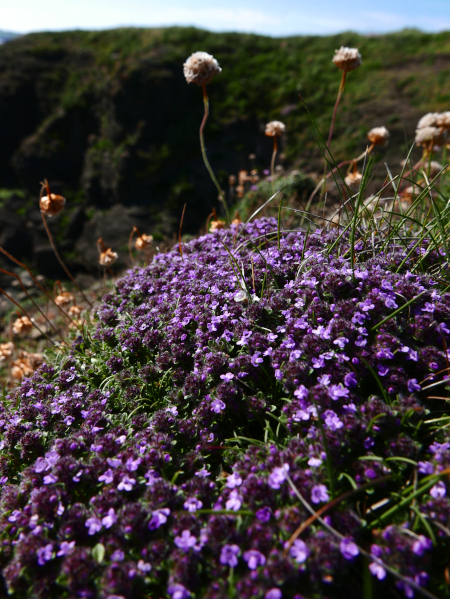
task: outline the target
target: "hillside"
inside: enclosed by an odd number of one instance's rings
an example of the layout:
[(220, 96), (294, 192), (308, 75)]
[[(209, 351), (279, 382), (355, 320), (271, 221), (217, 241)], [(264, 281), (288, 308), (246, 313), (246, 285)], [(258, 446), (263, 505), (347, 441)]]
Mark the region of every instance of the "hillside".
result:
[[(46, 262), (35, 255), (37, 246), (47, 252), (38, 222), (27, 217), (30, 202), (35, 202), (39, 181), (46, 176), (68, 199), (68, 216), (59, 224), (58, 237), (66, 242), (64, 249), (76, 261), (98, 234), (122, 244), (133, 222), (143, 224), (154, 233), (166, 234), (177, 229), (182, 206), (186, 203), (185, 231), (195, 232), (205, 220), (217, 196), (202, 162), (197, 132), (203, 111), (200, 88), (185, 83), (181, 65), (193, 51), (206, 50), (217, 58), (224, 71), (210, 84), (211, 115), (206, 128), (206, 141), (210, 159), (224, 187), (229, 174), (251, 166), (247, 156), (254, 152), (258, 169), (268, 168), (272, 148), (270, 140), (263, 135), (265, 122), (274, 118), (286, 122), (287, 132), (283, 149), (287, 165), (309, 172), (322, 169), (313, 129), (298, 98), (300, 92), (326, 135), (341, 75), (331, 61), (335, 49), (342, 45), (357, 46), (363, 57), (363, 67), (350, 74), (339, 110), (332, 148), (338, 160), (349, 159), (365, 149), (366, 133), (372, 126), (386, 125), (391, 132), (391, 145), (379, 155), (395, 170), (412, 142), (416, 123), (425, 112), (449, 109), (450, 97), (447, 84), (450, 71), (450, 34), (426, 34), (410, 30), (383, 36), (363, 37), (350, 32), (328, 37), (293, 37), (281, 39), (235, 33), (219, 34), (191, 28), (126, 29), (98, 32), (39, 33), (20, 37), (0, 47), (0, 129), (3, 135), (0, 150), (0, 190), (21, 189), (23, 198), (3, 190), (3, 213), (7, 213), (7, 223), (0, 232), (0, 244), (9, 241), (17, 229), (28, 226), (28, 242), (19, 250), (39, 263)], [(114, 204), (114, 212), (107, 227), (104, 219)]]

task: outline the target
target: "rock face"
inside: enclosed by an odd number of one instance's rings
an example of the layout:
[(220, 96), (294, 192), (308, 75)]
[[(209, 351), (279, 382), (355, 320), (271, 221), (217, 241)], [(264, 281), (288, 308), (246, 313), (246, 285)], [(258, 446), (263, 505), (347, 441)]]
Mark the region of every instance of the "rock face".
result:
[[(404, 129), (413, 133), (417, 120), (426, 110), (446, 110), (448, 98), (439, 87), (442, 76), (450, 66), (450, 54), (442, 51), (444, 37), (408, 32), (368, 39), (350, 33), (327, 38), (290, 38), (283, 40), (240, 34), (215, 34), (190, 28), (174, 28), (158, 30), (127, 29), (99, 32), (42, 33), (23, 36), (0, 46), (0, 189), (23, 189), (24, 199), (14, 196), (0, 208), (0, 240), (10, 245), (15, 234), (27, 232), (19, 252), (36, 261), (36, 248), (48, 247), (36, 206), (40, 180), (48, 177), (53, 191), (67, 197), (67, 209), (54, 226), (56, 235), (81, 269), (80, 247), (95, 246), (94, 231), (109, 239), (103, 223), (114, 224), (114, 244), (124, 246), (132, 223), (157, 236), (176, 232), (183, 205), (187, 204), (183, 230), (196, 233), (214, 206), (218, 207), (217, 194), (201, 159), (198, 135), (203, 109), (201, 87), (186, 84), (181, 65), (192, 52), (205, 49), (216, 57), (224, 70), (208, 85), (211, 113), (205, 131), (208, 156), (221, 183), (226, 190), (228, 174), (256, 166), (261, 170), (269, 166), (272, 144), (264, 135), (264, 125), (273, 118), (286, 122), (287, 134), (279, 141), (289, 163), (310, 171), (322, 160), (315, 144), (313, 130), (297, 94), (301, 93), (311, 108), (322, 131), (327, 131), (340, 76), (331, 61), (335, 48), (344, 45), (358, 46), (363, 56), (364, 66), (349, 77), (334, 133), (334, 152), (344, 159), (357, 155), (365, 147), (366, 133), (373, 126), (386, 124), (391, 131), (391, 143), (385, 155), (395, 163), (405, 156)], [(437, 100), (431, 107), (429, 97), (435, 93)], [(248, 154), (257, 155), (250, 166)], [(6, 211), (18, 216), (2, 218)], [(113, 217), (105, 217), (114, 205)]]

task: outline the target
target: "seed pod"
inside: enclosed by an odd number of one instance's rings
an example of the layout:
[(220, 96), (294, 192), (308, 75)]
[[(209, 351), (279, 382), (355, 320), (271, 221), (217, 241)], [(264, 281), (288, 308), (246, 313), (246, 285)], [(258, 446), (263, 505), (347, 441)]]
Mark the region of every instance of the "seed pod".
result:
[(31, 331), (33, 327), (33, 323), (27, 316), (23, 316), (16, 319), (13, 324), (12, 328), (14, 334), (19, 335), (23, 335)]

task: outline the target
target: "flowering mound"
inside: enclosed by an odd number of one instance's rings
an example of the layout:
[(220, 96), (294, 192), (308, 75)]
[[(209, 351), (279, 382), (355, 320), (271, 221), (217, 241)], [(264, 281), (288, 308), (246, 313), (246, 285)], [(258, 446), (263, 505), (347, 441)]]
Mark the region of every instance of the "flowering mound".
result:
[[(144, 597), (282, 598), (363, 596), (362, 585), (374, 584), (374, 593), (399, 590), (409, 597), (426, 587), (437, 592), (443, 588), (450, 522), (446, 477), (450, 470), (450, 436), (442, 418), (450, 323), (450, 299), (428, 276), (412, 274), (414, 253), (391, 242), (383, 253), (357, 243), (355, 268), (351, 266), (350, 242), (336, 233), (278, 233), (275, 220), (265, 219), (207, 235), (159, 257), (146, 269), (134, 269), (118, 282), (116, 292), (104, 298), (94, 338), (78, 339), (72, 351), (59, 365), (45, 366), (18, 389), (1, 415), (1, 563), (5, 591), (13, 597), (132, 599)], [(441, 257), (423, 246), (430, 266)]]

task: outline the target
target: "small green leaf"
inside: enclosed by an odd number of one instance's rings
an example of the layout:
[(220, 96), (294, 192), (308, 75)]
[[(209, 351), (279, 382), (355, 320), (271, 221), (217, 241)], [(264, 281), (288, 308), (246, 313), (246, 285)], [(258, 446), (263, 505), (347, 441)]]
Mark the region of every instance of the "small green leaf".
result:
[(92, 549), (92, 555), (96, 562), (100, 564), (103, 562), (105, 554), (105, 548), (103, 544), (99, 543)]

